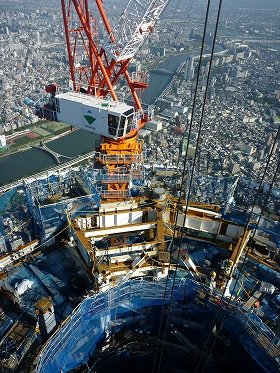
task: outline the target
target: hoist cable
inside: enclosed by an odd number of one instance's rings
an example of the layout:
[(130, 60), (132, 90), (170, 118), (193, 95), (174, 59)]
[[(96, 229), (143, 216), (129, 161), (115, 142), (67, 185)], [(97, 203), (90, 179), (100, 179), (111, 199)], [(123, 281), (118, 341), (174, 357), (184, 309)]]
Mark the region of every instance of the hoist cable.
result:
[[(256, 193), (255, 192), (254, 201), (251, 210), (244, 228), (243, 237), (248, 229), (253, 213), (255, 205), (256, 206), (258, 198), (262, 191), (264, 180), (272, 157), (274, 153), (274, 149), (277, 143), (280, 131), (280, 125), (278, 131), (275, 137), (274, 142), (269, 154), (265, 169), (262, 176), (259, 186)], [(219, 315), (219, 311), (222, 309), (222, 304), (220, 304), (217, 309), (207, 339), (205, 340), (203, 352), (202, 353), (195, 373), (203, 373), (205, 370), (209, 361), (212, 352), (219, 334), (219, 331), (217, 332), (213, 342), (208, 352), (206, 360), (204, 364), (203, 370), (200, 369), (202, 363), (202, 359), (207, 350), (207, 345), (212, 334), (212, 331), (215, 325)], [(223, 327), (225, 320), (227, 316), (226, 313), (232, 300), (234, 292), (240, 278), (243, 273), (243, 269), (249, 253), (248, 250), (245, 254), (238, 273), (235, 284), (228, 299), (226, 305), (223, 309), (225, 313), (220, 326), (219, 330), (221, 331)], [(223, 299), (230, 279), (228, 279), (225, 286), (221, 299)], [(277, 171), (279, 168), (279, 163), (275, 172), (273, 179), (271, 184), (273, 184), (277, 175)]]
[[(189, 142), (191, 134), (192, 128), (193, 119), (195, 110), (196, 103), (196, 99), (198, 88), (199, 80), (199, 76), (203, 54), (207, 25), (208, 24), (209, 12), (211, 0), (208, 0), (206, 14), (205, 18), (203, 36), (202, 41), (199, 61), (198, 66), (198, 70), (194, 96), (192, 110), (192, 116), (189, 130), (188, 141)], [(168, 277), (167, 277), (165, 285), (164, 297), (158, 333), (156, 347), (153, 364), (152, 372), (154, 372), (156, 367), (158, 348), (159, 350), (159, 342), (162, 326), (163, 326), (164, 308), (166, 297), (168, 281)], [(187, 161), (187, 151), (185, 156), (180, 188), (178, 201), (177, 206), (181, 205), (181, 201), (183, 193), (184, 179), (186, 171)], [(174, 242), (175, 237), (175, 233), (177, 228), (179, 212), (179, 208), (176, 208), (174, 229), (169, 251), (171, 254)], [(168, 312), (169, 316), (173, 291), (175, 282), (176, 272), (178, 265), (179, 254), (177, 258), (175, 274), (174, 274), (171, 291)], [(164, 345), (162, 345), (161, 351), (158, 363), (158, 367), (157, 372), (161, 371), (160, 370), (161, 363)], [(165, 341), (167, 327), (168, 319), (167, 319), (165, 327), (164, 339)], [(171, 261), (171, 256), (170, 254), (170, 258), (168, 271), (169, 273)]]

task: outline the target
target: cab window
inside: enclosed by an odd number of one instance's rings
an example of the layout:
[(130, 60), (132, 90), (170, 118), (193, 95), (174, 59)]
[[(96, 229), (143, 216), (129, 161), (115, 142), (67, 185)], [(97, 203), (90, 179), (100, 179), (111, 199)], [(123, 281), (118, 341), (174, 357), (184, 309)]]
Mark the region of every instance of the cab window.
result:
[(109, 114), (108, 115), (108, 133), (113, 136), (115, 137), (117, 136), (117, 132), (119, 120), (119, 117), (115, 115)]
[(131, 116), (128, 116), (127, 121), (127, 131), (125, 132), (129, 133), (131, 131), (133, 122), (133, 115), (129, 115)]
[(118, 137), (123, 137), (125, 135), (124, 130), (125, 126), (126, 116), (125, 118), (122, 114), (120, 121), (120, 123), (118, 133)]

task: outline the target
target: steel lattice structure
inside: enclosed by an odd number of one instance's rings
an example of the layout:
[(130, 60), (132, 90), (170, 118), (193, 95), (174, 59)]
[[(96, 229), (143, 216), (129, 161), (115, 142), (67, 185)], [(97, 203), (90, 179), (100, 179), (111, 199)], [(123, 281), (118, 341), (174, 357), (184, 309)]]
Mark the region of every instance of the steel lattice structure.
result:
[[(135, 55), (153, 30), (155, 22), (160, 16), (168, 2), (167, 0), (156, 0), (152, 1), (146, 0), (140, 2), (137, 0), (129, 0), (127, 5), (120, 17), (114, 28), (111, 25), (104, 8), (102, 0), (95, 0), (96, 5), (104, 27), (107, 32), (107, 43), (102, 47), (99, 46), (97, 24), (96, 19), (92, 16), (89, 6), (89, 0), (61, 0), (67, 48), (69, 60), (70, 74), (74, 91), (79, 91), (83, 88), (89, 93), (98, 96), (105, 96), (110, 94), (114, 100), (117, 100), (117, 95), (115, 89), (115, 85), (121, 77), (125, 78), (132, 95), (136, 110), (142, 110), (141, 102), (136, 90), (147, 87), (147, 83), (142, 79), (144, 75), (131, 77), (128, 71), (128, 66)], [(83, 64), (78, 57), (78, 53), (82, 50), (88, 65)]]

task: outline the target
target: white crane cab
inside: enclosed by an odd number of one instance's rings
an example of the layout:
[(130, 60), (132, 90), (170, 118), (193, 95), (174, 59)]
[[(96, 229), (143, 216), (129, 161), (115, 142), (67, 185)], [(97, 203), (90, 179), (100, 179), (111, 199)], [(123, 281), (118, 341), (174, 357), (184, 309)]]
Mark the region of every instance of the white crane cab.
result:
[(107, 137), (116, 139), (124, 137), (133, 129), (135, 114), (134, 108), (122, 102), (108, 100), (93, 96), (74, 92), (69, 92), (56, 95), (56, 104), (57, 120), (98, 134)]
[(41, 107), (40, 115), (39, 116), (72, 125), (109, 138), (115, 139), (122, 138), (129, 134), (136, 126), (136, 117), (134, 107), (130, 106), (123, 102), (115, 101), (81, 93), (70, 91), (69, 92), (54, 94), (49, 98), (48, 104)]

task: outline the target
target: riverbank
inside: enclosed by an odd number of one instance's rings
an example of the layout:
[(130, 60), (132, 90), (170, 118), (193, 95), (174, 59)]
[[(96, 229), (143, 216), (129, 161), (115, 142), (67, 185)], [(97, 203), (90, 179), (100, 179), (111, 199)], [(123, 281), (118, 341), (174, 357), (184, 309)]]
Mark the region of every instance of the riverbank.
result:
[[(43, 136), (29, 137), (29, 141), (28, 141), (23, 145), (11, 145), (11, 148), (3, 151), (4, 152), (0, 153), (0, 158), (6, 157), (17, 153), (27, 151), (33, 146), (39, 145), (42, 140), (45, 143), (47, 143), (55, 140), (67, 135), (72, 132), (77, 130), (77, 128), (72, 129), (70, 126), (64, 127), (67, 126), (63, 124), (65, 131), (61, 133), (57, 134), (53, 134), (50, 136)], [(17, 132), (15, 132), (11, 135), (6, 136), (11, 136), (7, 139), (9, 140), (15, 138), (18, 136), (27, 135), (32, 132), (32, 128), (30, 129), (25, 129), (23, 134), (23, 131)]]
[[(47, 170), (57, 166), (52, 156), (38, 149), (28, 148), (24, 150), (22, 149), (0, 158), (0, 186), (3, 186), (7, 184), (23, 178), (28, 177), (39, 172)], [(84, 130), (76, 129), (66, 133), (58, 135), (48, 141), (48, 147), (52, 149), (53, 151), (73, 159), (92, 151), (95, 147), (96, 141), (99, 141), (99, 135), (94, 135)], [(67, 160), (60, 165), (62, 167)]]

